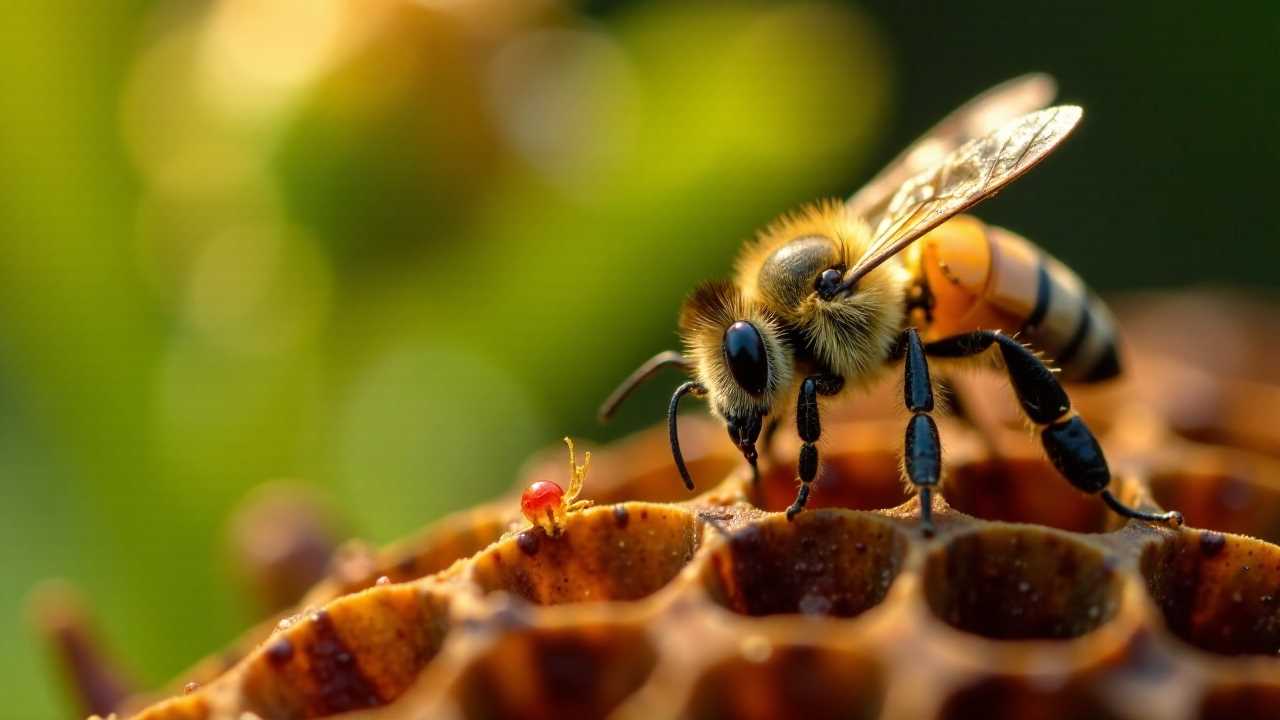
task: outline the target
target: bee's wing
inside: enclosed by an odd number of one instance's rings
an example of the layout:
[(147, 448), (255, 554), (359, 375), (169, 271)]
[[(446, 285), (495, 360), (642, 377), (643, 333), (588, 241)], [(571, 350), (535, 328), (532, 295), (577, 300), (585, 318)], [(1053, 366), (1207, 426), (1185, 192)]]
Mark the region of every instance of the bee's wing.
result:
[(1058, 106), (1026, 115), (983, 137), (969, 142), (954, 151), (935, 166), (905, 181), (893, 196), (872, 233), (873, 240), (868, 249), (846, 274), (842, 287), (849, 288), (868, 272), (944, 221), (992, 195), (1037, 164), (1067, 136), (1082, 116), (1081, 108), (1074, 106)]
[(987, 135), (1020, 116), (1046, 107), (1056, 94), (1056, 83), (1048, 74), (1033, 73), (1014, 78), (992, 88), (972, 99), (950, 114), (900, 154), (877, 175), (850, 198), (848, 205), (856, 215), (866, 219), (874, 228), (897, 189), (911, 177), (942, 162), (946, 156), (968, 141)]

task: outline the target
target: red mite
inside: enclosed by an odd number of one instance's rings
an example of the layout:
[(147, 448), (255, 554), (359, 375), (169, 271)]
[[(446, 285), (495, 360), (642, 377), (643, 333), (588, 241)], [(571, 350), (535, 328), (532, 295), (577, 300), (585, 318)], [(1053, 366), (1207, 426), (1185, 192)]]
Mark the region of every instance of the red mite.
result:
[(534, 526), (542, 527), (547, 534), (553, 537), (559, 536), (564, 530), (566, 517), (571, 512), (584, 509), (593, 503), (589, 500), (576, 500), (582, 488), (590, 462), (590, 452), (584, 453), (584, 464), (579, 467), (576, 463), (573, 441), (565, 436), (564, 441), (569, 448), (570, 486), (567, 493), (555, 482), (541, 481), (531, 484), (521, 495), (521, 509), (526, 519)]

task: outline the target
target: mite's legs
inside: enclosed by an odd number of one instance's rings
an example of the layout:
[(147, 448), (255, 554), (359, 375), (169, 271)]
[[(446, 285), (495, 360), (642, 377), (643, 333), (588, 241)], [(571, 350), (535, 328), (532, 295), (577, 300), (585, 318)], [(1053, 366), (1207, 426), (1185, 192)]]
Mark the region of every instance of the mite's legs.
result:
[(816, 476), (818, 465), (818, 452), (815, 444), (821, 433), (817, 395), (831, 395), (837, 393), (843, 386), (843, 378), (833, 375), (811, 375), (802, 382), (797, 401), (797, 412), (796, 416), (798, 433), (803, 442), (798, 459), (798, 478), (801, 484), (796, 499), (786, 511), (787, 519), (791, 519), (802, 510), (807, 502), (811, 483)]
[(934, 410), (934, 399), (924, 347), (915, 328), (908, 328), (904, 334), (905, 366), (904, 397), (905, 403), (912, 416), (908, 423), (905, 438), (904, 460), (908, 479), (919, 490), (921, 513), (921, 528), (927, 536), (933, 532), (931, 513), (932, 491), (939, 481), (941, 465), (940, 441), (936, 425), (930, 413)]
[(1041, 440), (1049, 459), (1060, 473), (1079, 490), (1089, 494), (1098, 493), (1106, 504), (1119, 515), (1144, 521), (1182, 523), (1182, 516), (1179, 512), (1147, 513), (1125, 505), (1107, 490), (1111, 477), (1105, 457), (1096, 439), (1080, 417), (1072, 412), (1069, 398), (1049, 368), (1027, 348), (1009, 337), (995, 331), (981, 330), (930, 343), (925, 348), (926, 354), (937, 357), (965, 357), (980, 354), (995, 344), (998, 348), (1020, 404), (1028, 418), (1041, 427)]
[(577, 465), (574, 445), (571, 439), (567, 436), (563, 439), (568, 448), (570, 475), (571, 480), (568, 489), (563, 498), (565, 505), (564, 510), (565, 514), (587, 508), (593, 505), (593, 501), (588, 499), (578, 499), (584, 484), (588, 472), (592, 454), (588, 450), (584, 455), (584, 462), (581, 466)]

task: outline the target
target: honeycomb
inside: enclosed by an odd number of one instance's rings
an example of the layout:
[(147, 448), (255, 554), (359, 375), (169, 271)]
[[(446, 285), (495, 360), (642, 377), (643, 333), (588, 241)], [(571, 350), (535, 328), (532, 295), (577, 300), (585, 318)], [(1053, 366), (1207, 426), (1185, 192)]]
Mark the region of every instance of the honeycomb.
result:
[[(280, 718), (783, 718), (1276, 718), (1280, 704), (1280, 428), (1280, 379), (1263, 358), (1270, 341), (1241, 304), (1218, 297), (1178, 296), (1145, 300), (1128, 309), (1130, 379), (1111, 388), (1074, 391), (1078, 406), (1104, 439), (1120, 499), (1146, 509), (1179, 508), (1188, 522), (1182, 529), (1123, 521), (1057, 476), (1019, 419), (1007, 384), (985, 375), (958, 378), (951, 393), (962, 414), (940, 421), (947, 472), (933, 509), (938, 531), (929, 538), (918, 529), (919, 503), (903, 484), (898, 460), (905, 424), (899, 389), (889, 385), (824, 422), (823, 465), (808, 510), (789, 523), (781, 512), (793, 498), (797, 441), (782, 432), (756, 487), (718, 424), (691, 419), (681, 430), (690, 472), (707, 490), (690, 499), (672, 466), (663, 429), (647, 431), (595, 451), (584, 494), (596, 506), (569, 515), (564, 533), (554, 538), (520, 518), (518, 493), (445, 520), (381, 552), (350, 546), (288, 616), (267, 621), (154, 696), (134, 698), (119, 709), (145, 720)], [(562, 447), (535, 458), (520, 481), (566, 480)], [(1212, 353), (1211, 333), (1217, 333), (1231, 353)], [(1210, 327), (1197, 333), (1192, 306)], [(1181, 332), (1149, 331), (1177, 321)]]

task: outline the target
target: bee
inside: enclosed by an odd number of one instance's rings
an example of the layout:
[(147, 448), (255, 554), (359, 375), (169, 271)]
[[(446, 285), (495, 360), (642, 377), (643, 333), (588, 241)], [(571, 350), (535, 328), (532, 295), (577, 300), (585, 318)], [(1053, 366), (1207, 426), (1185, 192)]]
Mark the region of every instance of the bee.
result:
[(1006, 371), (1025, 416), (1036, 426), (1048, 458), (1063, 477), (1082, 492), (1097, 494), (1118, 515), (1153, 522), (1182, 523), (1178, 512), (1150, 513), (1126, 505), (1108, 490), (1111, 475), (1102, 448), (1072, 405), (1058, 378), (1097, 383), (1121, 373), (1112, 316), (1072, 270), (1020, 236), (962, 213), (1023, 175), (1059, 146), (1082, 118), (1082, 108), (1070, 105), (1048, 107), (1057, 89), (1052, 78), (1035, 73), (1005, 82), (963, 105), (911, 146), (847, 201), (819, 202), (778, 219), (741, 250), (733, 281), (703, 282), (686, 298), (678, 318), (684, 350), (660, 352), (632, 373), (600, 407), (605, 421), (635, 388), (665, 367), (677, 367), (693, 377), (675, 390), (668, 406), (668, 425), (674, 464), (690, 491), (694, 486), (680, 451), (676, 410), (684, 396), (706, 398), (758, 479), (756, 442), (767, 425), (766, 445), (783, 412), (794, 403), (796, 430), (802, 442), (797, 465), (798, 494), (786, 513), (789, 520), (804, 509), (819, 466), (820, 400), (870, 386), (901, 364), (907, 420), (903, 456), (906, 479), (919, 491), (922, 529), (932, 533), (931, 497), (943, 473), (929, 361), (992, 363)]
[(568, 448), (568, 458), (570, 474), (570, 484), (567, 492), (556, 483), (551, 481), (541, 481), (533, 483), (523, 491), (521, 498), (521, 507), (522, 513), (531, 525), (541, 527), (550, 537), (558, 537), (564, 530), (568, 514), (593, 506), (593, 501), (577, 499), (582, 489), (589, 468), (591, 456), (589, 451), (584, 454), (584, 463), (580, 466), (576, 464), (574, 444), (568, 436), (562, 439)]

